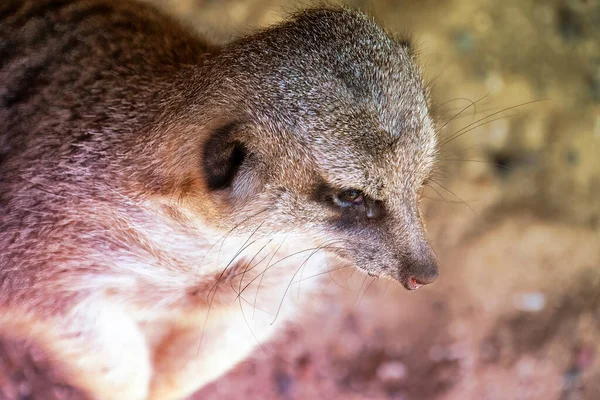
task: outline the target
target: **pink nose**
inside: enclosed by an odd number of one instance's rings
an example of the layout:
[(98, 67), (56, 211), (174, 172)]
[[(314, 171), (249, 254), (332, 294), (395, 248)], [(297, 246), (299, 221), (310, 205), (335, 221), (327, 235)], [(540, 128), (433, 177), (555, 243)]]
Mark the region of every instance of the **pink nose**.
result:
[(414, 290), (418, 289), (423, 286), (429, 284), (433, 282), (437, 279), (438, 274), (436, 273), (437, 274), (426, 275), (422, 277), (418, 278), (411, 276), (408, 280), (408, 285), (410, 289), (410, 290)]

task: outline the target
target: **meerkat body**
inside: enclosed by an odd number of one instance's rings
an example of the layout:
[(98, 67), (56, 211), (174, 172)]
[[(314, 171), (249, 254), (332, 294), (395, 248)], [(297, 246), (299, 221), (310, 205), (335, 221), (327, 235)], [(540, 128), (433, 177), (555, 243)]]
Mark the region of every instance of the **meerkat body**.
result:
[(319, 277), (340, 263), (352, 264), (369, 273), (397, 280), (410, 290), (436, 279), (436, 261), (425, 237), (418, 208), (418, 190), (432, 169), (437, 144), (419, 73), (405, 44), (395, 42), (364, 14), (340, 9), (318, 9), (301, 12), (285, 23), (216, 48), (149, 6), (129, 1), (87, 0), (8, 0), (0, 8), (0, 336), (33, 341), (65, 367), (72, 383), (98, 399), (180, 399), (227, 371), (294, 314), (297, 302), (319, 289)]

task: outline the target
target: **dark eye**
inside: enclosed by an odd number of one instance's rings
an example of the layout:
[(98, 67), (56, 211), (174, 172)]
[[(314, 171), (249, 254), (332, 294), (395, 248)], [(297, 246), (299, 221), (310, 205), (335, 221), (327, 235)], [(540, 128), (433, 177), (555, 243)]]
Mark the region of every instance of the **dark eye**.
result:
[(353, 189), (349, 189), (341, 192), (334, 199), (337, 204), (342, 207), (347, 207), (355, 205), (361, 205), (364, 201), (364, 196), (360, 190)]

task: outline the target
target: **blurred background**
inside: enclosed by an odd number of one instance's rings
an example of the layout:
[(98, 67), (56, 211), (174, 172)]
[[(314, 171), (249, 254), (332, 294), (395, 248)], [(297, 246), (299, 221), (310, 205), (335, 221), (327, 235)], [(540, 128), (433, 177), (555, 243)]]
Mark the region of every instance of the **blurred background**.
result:
[[(332, 278), (320, 304), (225, 377), (196, 394), (197, 399), (475, 399), (600, 399), (600, 2), (596, 0), (362, 0), (345, 2), (370, 12), (392, 33), (409, 35), (415, 43), (436, 104), (433, 112), (440, 121), (443, 158), (423, 204), (431, 238), (441, 263), (441, 276), (435, 284), (414, 293), (358, 273)], [(262, 0), (154, 0), (215, 41), (223, 42), (276, 22), (294, 10), (311, 5), (312, 1)]]

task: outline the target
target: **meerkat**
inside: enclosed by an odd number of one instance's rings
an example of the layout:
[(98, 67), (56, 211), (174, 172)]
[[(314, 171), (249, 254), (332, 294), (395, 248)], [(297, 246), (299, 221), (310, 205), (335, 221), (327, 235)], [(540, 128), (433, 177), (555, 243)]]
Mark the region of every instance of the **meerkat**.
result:
[(434, 281), (438, 275), (437, 260), (428, 242), (418, 205), (420, 190), (433, 169), (437, 152), (436, 134), (420, 72), (408, 43), (393, 38), (362, 12), (341, 8), (315, 8), (298, 12), (280, 24), (220, 46), (213, 45), (149, 5), (127, 0), (4, 0), (0, 8), (0, 336), (35, 343), (66, 371), (70, 382), (95, 399), (182, 399), (227, 371), (292, 318), (303, 300), (318, 292), (322, 275), (344, 264), (373, 275), (398, 281), (409, 291)]

